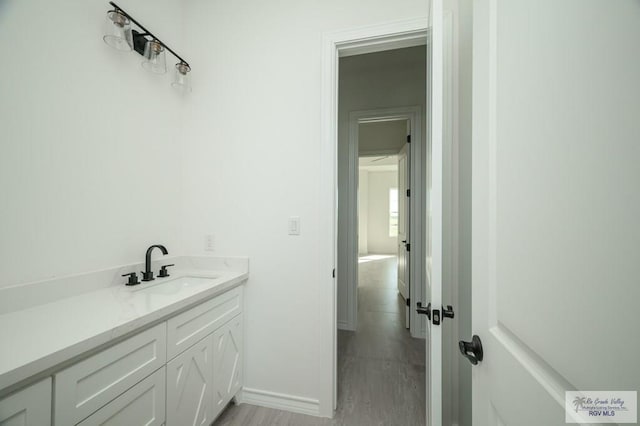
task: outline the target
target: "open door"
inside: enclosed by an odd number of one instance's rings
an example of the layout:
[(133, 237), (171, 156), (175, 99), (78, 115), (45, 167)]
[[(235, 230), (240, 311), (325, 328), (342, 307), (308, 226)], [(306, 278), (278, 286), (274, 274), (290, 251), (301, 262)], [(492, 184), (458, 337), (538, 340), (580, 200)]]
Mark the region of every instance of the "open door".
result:
[[(409, 231), (410, 221), (409, 214), (410, 210), (409, 205), (409, 199), (407, 194), (409, 178), (409, 153), (408, 144), (405, 144), (398, 154), (398, 223), (397, 246), (398, 261), (397, 282), (398, 291), (401, 294), (405, 301), (410, 300), (410, 280), (409, 265), (410, 235)], [(405, 315), (405, 327), (410, 328), (410, 317), (409, 310), (410, 308), (407, 303)]]
[(441, 426), (443, 415), (443, 379), (442, 370), (443, 350), (442, 323), (451, 313), (443, 312), (442, 284), (443, 270), (443, 136), (444, 93), (443, 78), (444, 69), (443, 46), (443, 0), (430, 0), (429, 31), (427, 42), (427, 126), (427, 178), (426, 269), (425, 274), (426, 300), (418, 304), (418, 313), (427, 315), (426, 358), (426, 408), (427, 424), (431, 426)]
[[(473, 105), (473, 220), (472, 224), (473, 332), (460, 346), (473, 365), (473, 426), (504, 425), (565, 425), (565, 421), (584, 423), (630, 423), (635, 424), (637, 397), (623, 392), (640, 390), (638, 323), (640, 244), (640, 56), (640, 3), (636, 0), (598, 1), (556, 0), (478, 0), (474, 2)], [(588, 411), (588, 398), (597, 399), (589, 391), (602, 391), (611, 402), (620, 397), (630, 410), (606, 414)]]

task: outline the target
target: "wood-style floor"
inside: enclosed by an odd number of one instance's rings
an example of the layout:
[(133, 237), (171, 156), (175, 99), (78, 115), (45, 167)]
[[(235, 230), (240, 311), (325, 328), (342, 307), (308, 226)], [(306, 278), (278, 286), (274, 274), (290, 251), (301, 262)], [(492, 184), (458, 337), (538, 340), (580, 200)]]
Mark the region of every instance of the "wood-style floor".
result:
[(359, 269), (358, 313), (358, 328), (356, 332), (338, 331), (338, 396), (337, 409), (333, 419), (326, 419), (244, 404), (230, 405), (214, 424), (221, 426), (269, 426), (273, 425), (308, 426), (324, 425), (363, 426), (377, 425), (392, 426), (425, 425), (425, 340), (411, 338), (404, 326), (404, 312), (403, 299), (398, 295), (396, 285), (396, 257), (372, 258), (360, 258)]

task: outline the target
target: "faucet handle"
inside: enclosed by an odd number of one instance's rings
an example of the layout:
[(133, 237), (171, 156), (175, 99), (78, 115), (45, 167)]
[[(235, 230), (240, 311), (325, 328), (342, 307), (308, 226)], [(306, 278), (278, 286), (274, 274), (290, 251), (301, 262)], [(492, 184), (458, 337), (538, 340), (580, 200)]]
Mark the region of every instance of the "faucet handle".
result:
[(168, 274), (167, 268), (170, 267), (175, 266), (175, 264), (169, 264), (161, 266), (158, 277), (167, 277), (171, 276)]
[(135, 272), (131, 272), (133, 273), (123, 274), (122, 277), (129, 277), (127, 282), (126, 285), (129, 286), (140, 284), (140, 282), (138, 279), (137, 273)]

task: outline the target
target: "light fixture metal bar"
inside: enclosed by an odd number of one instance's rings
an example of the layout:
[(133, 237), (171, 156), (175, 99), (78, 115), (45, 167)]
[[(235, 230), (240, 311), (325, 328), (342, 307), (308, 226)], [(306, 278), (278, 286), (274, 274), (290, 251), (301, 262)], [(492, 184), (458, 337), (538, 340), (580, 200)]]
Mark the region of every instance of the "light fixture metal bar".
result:
[(144, 35), (148, 35), (161, 44), (165, 48), (174, 56), (183, 63), (190, 67), (187, 61), (181, 57), (167, 45), (147, 29), (134, 18), (115, 3), (112, 1), (108, 1), (115, 9), (119, 11), (132, 21), (137, 26), (144, 31)]

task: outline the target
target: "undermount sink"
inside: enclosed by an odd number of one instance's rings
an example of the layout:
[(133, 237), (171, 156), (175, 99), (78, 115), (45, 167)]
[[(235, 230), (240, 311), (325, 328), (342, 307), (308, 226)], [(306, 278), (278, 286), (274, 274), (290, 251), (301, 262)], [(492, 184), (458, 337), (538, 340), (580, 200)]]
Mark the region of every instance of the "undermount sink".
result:
[(185, 276), (168, 280), (158, 279), (151, 283), (144, 283), (133, 290), (137, 292), (143, 291), (144, 292), (160, 294), (172, 294), (184, 289), (191, 289), (209, 285), (220, 276), (197, 277), (195, 276)]

